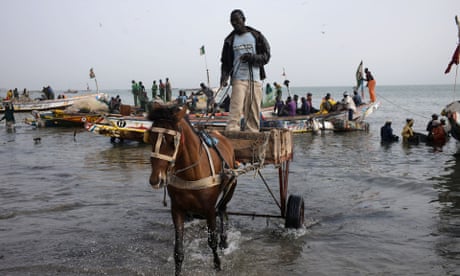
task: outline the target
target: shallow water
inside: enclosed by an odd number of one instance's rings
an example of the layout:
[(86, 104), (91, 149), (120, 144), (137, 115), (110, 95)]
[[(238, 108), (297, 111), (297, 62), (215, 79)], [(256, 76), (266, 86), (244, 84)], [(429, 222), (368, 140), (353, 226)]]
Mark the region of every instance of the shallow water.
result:
[[(369, 118), (370, 132), (307, 134), (295, 135), (295, 154), (290, 166), (289, 193), (303, 196), (305, 203), (305, 229), (285, 230), (283, 220), (230, 216), (229, 234), (230, 248), (221, 252), (223, 270), (220, 275), (460, 275), (460, 158), (457, 154), (457, 142), (452, 138), (440, 153), (424, 145), (405, 147), (399, 143), (383, 147), (379, 140), (379, 131), (385, 120), (392, 119), (395, 134), (399, 134), (407, 116), (415, 119), (415, 129), (422, 132), (431, 114), (437, 112), (453, 98), (449, 86), (419, 87), (381, 87), (381, 108)], [(19, 123), (15, 133), (8, 133), (2, 123), (0, 127), (0, 172), (3, 179), (0, 184), (0, 275), (172, 275), (174, 271), (173, 248), (174, 234), (169, 209), (162, 205), (163, 190), (153, 190), (148, 184), (149, 168), (149, 146), (135, 143), (112, 145), (108, 138), (88, 133), (81, 129), (36, 129)], [(205, 224), (201, 221), (194, 221), (186, 226), (184, 275), (217, 275), (212, 268), (212, 254), (208, 247)], [(239, 177), (237, 190), (229, 206), (230, 211), (278, 214), (278, 209), (260, 179), (249, 173)], [(277, 171), (269, 165), (261, 172), (277, 195)], [(310, 88), (316, 98), (327, 90), (340, 96), (341, 88)], [(292, 93), (306, 93), (308, 88), (299, 88)], [(27, 114), (17, 114), (18, 121)], [(40, 143), (33, 142), (36, 137), (42, 138)]]

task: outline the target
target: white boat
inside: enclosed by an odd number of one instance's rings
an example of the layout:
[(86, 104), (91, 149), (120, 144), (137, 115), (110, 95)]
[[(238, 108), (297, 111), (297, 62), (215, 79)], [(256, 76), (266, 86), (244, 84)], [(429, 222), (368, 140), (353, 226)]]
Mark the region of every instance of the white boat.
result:
[[(92, 97), (98, 100), (104, 101), (108, 98), (107, 94), (103, 93), (98, 93), (94, 94), (88, 94), (71, 97), (58, 99), (48, 100), (42, 100), (24, 99), (20, 100), (4, 101), (5, 102), (13, 102), (14, 112), (30, 112), (34, 110), (41, 111), (41, 110), (62, 109), (73, 105), (78, 101), (84, 100)], [(0, 113), (4, 112), (4, 105), (0, 105)]]
[(370, 103), (359, 106), (353, 116), (353, 120), (348, 120), (348, 111), (346, 110), (333, 112), (326, 114), (317, 114), (290, 116), (275, 116), (271, 110), (262, 112), (262, 127), (266, 127), (285, 128), (291, 130), (295, 133), (311, 132), (315, 132), (320, 130), (341, 131), (368, 130), (369, 126), (364, 120), (380, 107), (380, 102), (373, 102), (375, 103)]

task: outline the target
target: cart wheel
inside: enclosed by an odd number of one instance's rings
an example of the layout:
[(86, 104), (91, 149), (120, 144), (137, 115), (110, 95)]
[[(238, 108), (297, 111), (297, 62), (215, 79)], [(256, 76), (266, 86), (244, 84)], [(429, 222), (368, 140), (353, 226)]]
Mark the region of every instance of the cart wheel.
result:
[(294, 195), (290, 195), (287, 204), (285, 223), (285, 227), (288, 228), (300, 228), (303, 226), (304, 220), (304, 202), (302, 197), (300, 196)]

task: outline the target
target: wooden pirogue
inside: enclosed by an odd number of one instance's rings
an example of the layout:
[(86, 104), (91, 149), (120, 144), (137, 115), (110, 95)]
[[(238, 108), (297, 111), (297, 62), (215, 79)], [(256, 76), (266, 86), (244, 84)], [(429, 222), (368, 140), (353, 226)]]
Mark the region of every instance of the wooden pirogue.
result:
[[(288, 194), (289, 166), (290, 162), (293, 158), (293, 139), (292, 131), (285, 129), (269, 129), (269, 130), (256, 133), (249, 132), (225, 131), (221, 133), (232, 142), (235, 152), (235, 159), (241, 163), (240, 167), (234, 170), (238, 176), (250, 171), (256, 170), (273, 198), (280, 209), (280, 216), (265, 214), (228, 212), (229, 214), (250, 216), (255, 217), (280, 217), (285, 219), (285, 224), (286, 228), (298, 228), (302, 227), (304, 220), (304, 202), (302, 196), (296, 195), (291, 195), (287, 198)], [(271, 164), (278, 168), (279, 188), (279, 200), (278, 202), (262, 174), (261, 170), (264, 166)]]

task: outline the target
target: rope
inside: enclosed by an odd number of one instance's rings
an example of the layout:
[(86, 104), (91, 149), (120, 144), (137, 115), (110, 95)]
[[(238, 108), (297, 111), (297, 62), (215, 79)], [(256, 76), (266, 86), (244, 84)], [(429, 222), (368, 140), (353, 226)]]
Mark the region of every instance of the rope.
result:
[(421, 118), (430, 119), (430, 117), (427, 117), (427, 116), (420, 113), (413, 112), (413, 111), (403, 107), (404, 106), (399, 105), (392, 101), (384, 97), (379, 94), (378, 97), (383, 99), (388, 102), (396, 106), (401, 109), (406, 111), (414, 115), (421, 117)]

